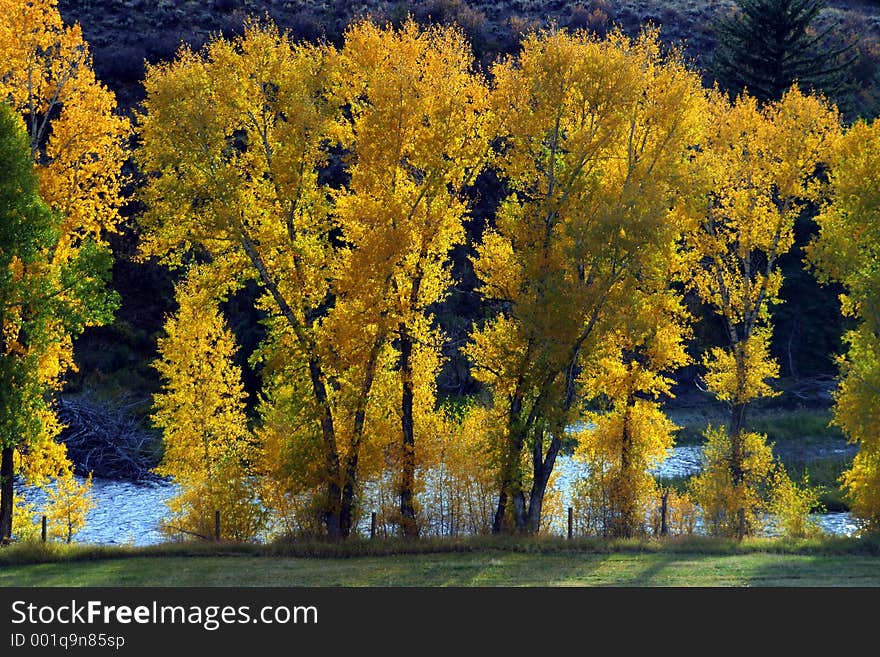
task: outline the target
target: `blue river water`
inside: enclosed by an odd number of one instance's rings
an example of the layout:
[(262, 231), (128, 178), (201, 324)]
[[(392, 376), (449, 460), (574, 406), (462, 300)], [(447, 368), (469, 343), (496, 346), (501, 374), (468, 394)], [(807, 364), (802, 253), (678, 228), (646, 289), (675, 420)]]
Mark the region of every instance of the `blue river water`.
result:
[[(165, 539), (159, 528), (161, 520), (167, 516), (167, 508), (165, 502), (175, 494), (175, 487), (172, 483), (161, 481), (140, 483), (96, 478), (93, 482), (92, 493), (95, 508), (89, 513), (85, 528), (74, 537), (77, 542), (113, 545), (147, 545), (159, 543)], [(671, 455), (652, 472), (656, 474), (669, 477), (693, 474), (699, 471), (701, 460), (701, 448), (697, 446), (682, 446), (674, 448)], [(813, 516), (828, 534), (851, 535), (858, 528), (849, 513), (826, 513)], [(564, 498), (572, 480), (580, 475), (577, 464), (571, 459), (560, 457), (558, 462), (560, 487)], [(24, 497), (39, 506), (44, 498), (40, 491), (22, 490)]]

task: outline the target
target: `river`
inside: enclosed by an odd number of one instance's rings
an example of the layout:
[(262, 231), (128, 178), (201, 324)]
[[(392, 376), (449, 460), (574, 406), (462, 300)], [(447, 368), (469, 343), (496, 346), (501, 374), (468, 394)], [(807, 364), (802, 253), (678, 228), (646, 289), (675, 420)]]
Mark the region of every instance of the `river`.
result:
[[(165, 539), (159, 528), (159, 523), (168, 514), (165, 502), (174, 495), (175, 485), (163, 481), (140, 483), (95, 478), (93, 482), (92, 493), (95, 507), (88, 515), (86, 527), (74, 537), (76, 541), (84, 543), (139, 546), (160, 543)], [(700, 446), (680, 446), (674, 448), (670, 456), (653, 471), (657, 475), (668, 477), (695, 474), (700, 468), (702, 451)], [(857, 526), (848, 512), (815, 514), (815, 518), (826, 533), (837, 535), (852, 535)], [(559, 482), (564, 498), (571, 482), (580, 475), (578, 464), (569, 458), (561, 457), (558, 462)], [(24, 489), (20, 491), (26, 499), (39, 505), (45, 498), (40, 491)]]

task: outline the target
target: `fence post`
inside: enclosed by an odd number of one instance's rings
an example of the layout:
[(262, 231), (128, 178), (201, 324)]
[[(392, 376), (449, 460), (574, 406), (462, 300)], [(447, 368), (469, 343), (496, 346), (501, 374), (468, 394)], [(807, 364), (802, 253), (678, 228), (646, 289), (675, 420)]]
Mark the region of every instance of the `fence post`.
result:
[(375, 538), (377, 514), (374, 510), (371, 514), (370, 538), (371, 539)]
[(567, 536), (570, 541), (573, 537), (573, 508), (568, 506), (568, 527)]
[(215, 540), (218, 541), (220, 540), (221, 532), (221, 528), (220, 511), (216, 509), (215, 514)]
[(661, 521), (660, 536), (668, 536), (668, 526), (667, 522), (668, 504), (669, 488), (665, 488), (661, 500)]
[(41, 539), (44, 544), (47, 540), (47, 515), (42, 515), (41, 526)]

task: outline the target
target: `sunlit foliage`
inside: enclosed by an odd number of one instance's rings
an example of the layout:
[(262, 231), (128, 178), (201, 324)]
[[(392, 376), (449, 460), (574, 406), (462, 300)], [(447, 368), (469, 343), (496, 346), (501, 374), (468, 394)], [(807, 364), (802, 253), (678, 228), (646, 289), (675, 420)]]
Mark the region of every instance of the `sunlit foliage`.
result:
[[(17, 411), (29, 427), (12, 430), (3, 440), (4, 464), (12, 464), (13, 454), (5, 450), (50, 448), (53, 456), (59, 452), (50, 445), (60, 427), (49, 399), (51, 391), (58, 391), (67, 372), (74, 368), (72, 342), (86, 327), (109, 323), (119, 300), (108, 287), (111, 259), (105, 238), (119, 224), (123, 177), (121, 173), (129, 130), (128, 121), (115, 114), (115, 96), (95, 79), (89, 48), (78, 25), (64, 26), (55, 0), (1, 0), (0, 5), (0, 99), (22, 117), (27, 131), (26, 150), (34, 166), (40, 197), (52, 214), (51, 228), (38, 239), (25, 226), (20, 239), (32, 240), (26, 258), (9, 249), (15, 279), (40, 281), (39, 288), (28, 291), (28, 302), (3, 311), (4, 354), (15, 344), (18, 363), (30, 359), (30, 383), (15, 384), (4, 393), (21, 397)], [(12, 503), (0, 505), (0, 537), (8, 535), (11, 524)], [(57, 473), (63, 462), (30, 454), (29, 461), (50, 463)]]
[(816, 97), (804, 95), (794, 87), (780, 101), (760, 107), (756, 100), (744, 94), (733, 102), (714, 94), (708, 121), (711, 128), (697, 162), (701, 178), (694, 181), (705, 188), (695, 198), (701, 227), (688, 235), (694, 261), (691, 283), (702, 301), (712, 307), (722, 320), (728, 343), (710, 350), (704, 357), (706, 389), (729, 404), (732, 412), (725, 443), (717, 431), (708, 436), (712, 456), (695, 491), (712, 530), (741, 537), (757, 531), (760, 512), (769, 508), (770, 477), (776, 470), (762, 436), (747, 432), (746, 410), (752, 400), (777, 394), (769, 383), (779, 375), (778, 365), (768, 352), (772, 329), (771, 306), (778, 302), (783, 279), (777, 262), (793, 246), (795, 218), (822, 195), (821, 168), (838, 130), (839, 119), (835, 110)]
[(172, 515), (163, 528), (171, 535), (183, 533), (207, 538), (215, 536), (215, 513), (220, 512), (222, 538), (241, 541), (253, 540), (260, 534), (262, 519), (251, 471), (256, 451), (244, 410), (245, 398), (240, 369), (232, 362), (236, 349), (234, 336), (225, 324), (212, 289), (206, 289), (195, 268), (177, 288), (178, 312), (166, 321), (165, 332), (158, 345), (159, 356), (155, 365), (164, 382), (163, 391), (155, 396), (152, 421), (163, 433), (163, 458), (157, 469), (157, 474), (172, 477), (179, 493), (167, 503)]
[(493, 523), (494, 531), (538, 531), (543, 499), (560, 447), (571, 440), (568, 428), (581, 418), (583, 399), (597, 396), (603, 391), (586, 387), (577, 374), (594, 355), (603, 351), (632, 300), (639, 276), (659, 277), (677, 257), (677, 243), (689, 220), (674, 208), (685, 186), (690, 147), (699, 141), (705, 99), (698, 79), (675, 55), (663, 57), (656, 33), (648, 32), (634, 40), (617, 33), (602, 39), (582, 33), (551, 31), (532, 34), (523, 41), (520, 56), (494, 66), (492, 105), (499, 122), (497, 167), (511, 192), (498, 209), (495, 225), (486, 232), (474, 262), (483, 295), (501, 311), (474, 331), (466, 352), (475, 365), (474, 375), (491, 390), (499, 426), (492, 429), (499, 442), (501, 496)]
[(835, 394), (834, 422), (859, 449), (851, 469), (844, 473), (843, 482), (852, 500), (852, 510), (866, 532), (880, 531), (880, 121), (870, 125), (860, 121), (850, 128), (834, 149), (830, 169), (832, 198), (816, 219), (821, 231), (808, 252), (821, 280), (841, 283), (845, 291), (841, 296), (842, 312), (857, 322), (856, 326), (844, 336), (848, 352), (838, 358), (841, 380)]

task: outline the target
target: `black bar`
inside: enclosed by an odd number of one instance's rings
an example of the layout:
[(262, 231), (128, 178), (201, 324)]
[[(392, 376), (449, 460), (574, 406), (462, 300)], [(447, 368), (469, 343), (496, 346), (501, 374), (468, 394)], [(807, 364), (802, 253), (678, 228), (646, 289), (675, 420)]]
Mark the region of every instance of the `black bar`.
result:
[[(627, 647), (651, 648), (659, 635), (694, 647), (730, 629), (731, 624), (744, 628), (756, 618), (773, 618), (773, 630), (760, 639), (764, 647), (778, 637), (787, 648), (799, 636), (815, 641), (813, 634), (803, 630), (804, 613), (820, 604), (829, 627), (845, 627), (848, 636), (854, 639), (874, 611), (869, 590), (863, 607), (850, 605), (856, 596), (852, 589), (716, 589), (496, 587), (274, 587), (264, 588), (72, 587), (46, 588), (0, 587), (0, 654), (10, 657), (20, 654), (70, 654), (57, 643), (75, 641), (91, 654), (183, 654), (182, 646), (198, 645), (200, 652), (253, 655), (269, 646), (290, 646), (283, 654), (363, 654), (380, 631), (389, 635), (382, 655), (414, 657), (427, 642), (446, 649), (481, 655), (564, 654), (546, 628), (584, 627), (583, 645), (599, 640), (609, 627), (618, 627), (623, 612), (636, 620), (627, 635)], [(41, 619), (27, 617), (28, 605), (48, 608)], [(553, 611), (541, 626), (529, 626), (528, 619)], [(183, 617), (172, 610), (162, 619), (163, 610), (182, 606)], [(847, 625), (863, 611), (864, 624)], [(798, 613), (774, 615), (774, 611), (784, 607)], [(89, 618), (90, 603), (98, 613)], [(70, 621), (78, 608), (80, 620)]]

